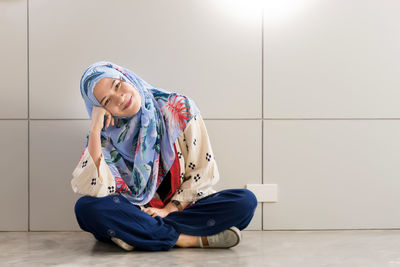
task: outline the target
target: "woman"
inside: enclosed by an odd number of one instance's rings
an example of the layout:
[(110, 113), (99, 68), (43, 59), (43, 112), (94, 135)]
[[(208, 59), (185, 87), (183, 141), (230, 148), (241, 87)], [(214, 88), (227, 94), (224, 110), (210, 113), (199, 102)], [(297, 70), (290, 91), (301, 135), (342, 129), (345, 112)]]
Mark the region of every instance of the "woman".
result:
[[(101, 61), (88, 66), (81, 79), (81, 93), (91, 120), (91, 125), (79, 163), (74, 172), (74, 177), (81, 176), (91, 186), (96, 186), (97, 179), (110, 182), (100, 194), (83, 196), (75, 203), (75, 212), (78, 223), (82, 230), (92, 233), (98, 241), (113, 242), (126, 250), (138, 249), (149, 250), (170, 250), (173, 246), (184, 247), (225, 248), (236, 246), (241, 241), (241, 231), (250, 223), (257, 205), (257, 200), (254, 194), (246, 189), (230, 189), (217, 192), (211, 187), (219, 180), (218, 170), (210, 144), (206, 129), (199, 110), (193, 100), (186, 96), (154, 87), (129, 70), (110, 62)], [(94, 171), (90, 174), (81, 170), (89, 169), (91, 163)], [(80, 185), (72, 183), (74, 191)]]

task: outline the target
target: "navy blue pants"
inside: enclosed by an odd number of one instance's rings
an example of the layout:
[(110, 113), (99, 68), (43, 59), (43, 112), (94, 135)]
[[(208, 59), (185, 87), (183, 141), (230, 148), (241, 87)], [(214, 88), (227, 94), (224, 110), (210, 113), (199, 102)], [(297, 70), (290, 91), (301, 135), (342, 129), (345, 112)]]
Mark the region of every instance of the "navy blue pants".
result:
[(242, 230), (247, 227), (253, 217), (257, 204), (257, 200), (254, 194), (247, 189), (226, 189), (204, 197), (182, 211), (171, 212), (167, 216), (163, 218), (159, 216), (153, 217), (140, 209), (140, 207), (129, 202), (126, 198), (119, 194), (100, 197), (83, 196), (77, 200), (74, 210), (79, 225), (82, 230), (92, 233), (97, 240), (104, 242), (111, 242), (111, 237), (117, 237), (140, 250), (149, 250), (154, 251), (169, 250), (174, 246), (178, 239), (180, 233), (196, 236), (206, 236), (216, 234), (235, 225), (238, 229)]

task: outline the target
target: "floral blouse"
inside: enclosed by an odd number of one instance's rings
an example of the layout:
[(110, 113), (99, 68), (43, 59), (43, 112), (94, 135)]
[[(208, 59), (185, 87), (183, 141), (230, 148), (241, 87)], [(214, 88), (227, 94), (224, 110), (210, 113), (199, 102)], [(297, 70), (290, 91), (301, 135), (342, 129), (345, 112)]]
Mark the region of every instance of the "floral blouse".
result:
[[(177, 151), (181, 173), (180, 178), (180, 185), (170, 200), (177, 200), (183, 202), (194, 202), (208, 195), (217, 192), (211, 187), (219, 181), (219, 173), (214, 154), (212, 150), (205, 124), (200, 114), (196, 114), (189, 122), (184, 130), (175, 142), (175, 146)], [(101, 155), (99, 172), (86, 146), (82, 154), (78, 164), (72, 174), (71, 186), (75, 193), (100, 197), (112, 194), (118, 194), (122, 192), (125, 194), (132, 192), (119, 175), (114, 175), (105, 161), (103, 155)]]

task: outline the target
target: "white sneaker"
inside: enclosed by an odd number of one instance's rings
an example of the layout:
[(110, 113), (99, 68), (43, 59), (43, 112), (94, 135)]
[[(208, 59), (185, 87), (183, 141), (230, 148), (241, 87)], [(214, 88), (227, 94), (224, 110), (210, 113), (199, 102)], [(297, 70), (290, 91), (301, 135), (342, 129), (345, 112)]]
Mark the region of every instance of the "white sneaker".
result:
[(228, 229), (221, 232), (215, 235), (210, 236), (206, 236), (208, 242), (208, 246), (202, 244), (201, 235), (199, 238), (200, 247), (205, 248), (229, 248), (238, 245), (241, 240), (241, 232), (237, 227), (233, 226)]
[(124, 241), (120, 239), (115, 237), (111, 237), (111, 240), (115, 243), (120, 247), (127, 251), (131, 251), (135, 248)]

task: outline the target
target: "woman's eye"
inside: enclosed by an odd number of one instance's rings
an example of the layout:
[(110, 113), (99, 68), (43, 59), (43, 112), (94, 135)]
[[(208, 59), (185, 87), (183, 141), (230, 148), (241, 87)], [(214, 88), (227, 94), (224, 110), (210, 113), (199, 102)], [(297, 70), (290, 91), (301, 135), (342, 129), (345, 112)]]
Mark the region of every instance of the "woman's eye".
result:
[[(120, 84), (120, 82), (118, 82), (118, 84), (114, 87), (119, 88)], [(106, 106), (109, 101), (109, 99), (105, 102), (104, 106)]]

